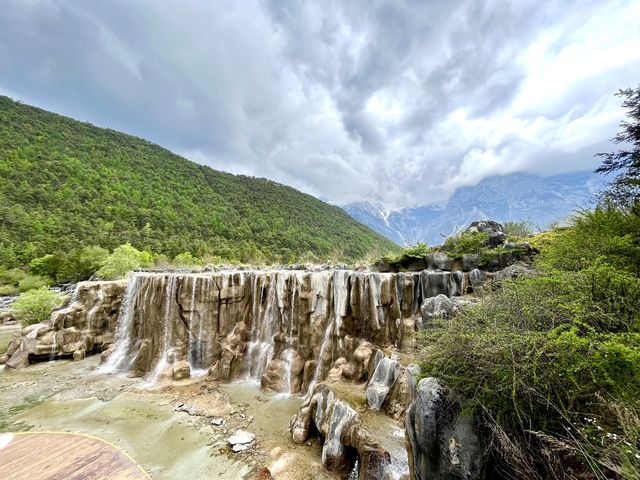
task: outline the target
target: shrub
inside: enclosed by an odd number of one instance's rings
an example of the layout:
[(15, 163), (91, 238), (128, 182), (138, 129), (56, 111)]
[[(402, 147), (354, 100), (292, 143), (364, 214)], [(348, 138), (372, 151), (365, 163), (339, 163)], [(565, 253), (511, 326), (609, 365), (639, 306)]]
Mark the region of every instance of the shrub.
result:
[(0, 285), (0, 296), (8, 296), (15, 295), (20, 291), (15, 286), (11, 285)]
[(405, 267), (417, 259), (423, 259), (434, 250), (424, 243), (419, 242), (414, 245), (403, 249), (398, 254), (390, 254), (383, 257), (382, 260), (394, 266)]
[(116, 248), (105, 260), (102, 267), (96, 272), (96, 276), (101, 279), (110, 280), (124, 277), (128, 273), (136, 269), (150, 267), (153, 263), (153, 256), (148, 252), (138, 250), (129, 244), (125, 244)]
[(12, 312), (18, 321), (24, 326), (44, 321), (48, 319), (52, 310), (59, 307), (63, 303), (64, 297), (58, 293), (45, 287), (36, 289), (21, 293), (11, 307)]
[(44, 256), (33, 259), (29, 264), (29, 270), (33, 275), (42, 276), (47, 276), (55, 279), (63, 261), (60, 255), (49, 254)]
[(487, 247), (487, 243), (489, 238), (489, 234), (484, 232), (474, 232), (467, 230), (465, 230), (458, 235), (449, 237), (444, 241), (443, 249), (450, 256), (454, 258), (459, 258), (466, 254), (482, 254)]
[(9, 270), (0, 271), (0, 284), (5, 285), (10, 285), (17, 286), (22, 279), (27, 275), (24, 271), (18, 268), (13, 268)]
[(450, 320), (436, 323), (432, 329), (421, 335), (422, 363), (425, 374), (437, 376), (447, 385), (470, 400), (469, 406), (491, 433), (498, 466), (506, 477), (531, 478), (639, 478), (640, 468), (640, 281), (638, 266), (639, 220), (607, 206), (591, 212), (582, 212), (575, 217), (571, 226), (535, 236), (543, 254), (535, 263), (541, 275), (507, 282), (479, 305), (466, 308)]
[(18, 286), (20, 292), (26, 292), (30, 290), (38, 289), (43, 287), (47, 287), (51, 285), (51, 278), (37, 275), (26, 275), (19, 283), (19, 288)]
[(531, 222), (527, 221), (520, 221), (518, 222), (508, 221), (503, 224), (504, 229), (504, 233), (507, 235), (507, 239), (511, 241), (523, 241), (529, 237), (534, 234), (534, 226)]
[(202, 259), (197, 258), (193, 256), (190, 252), (183, 252), (175, 257), (173, 260), (173, 264), (180, 267), (190, 267), (199, 266), (203, 265)]

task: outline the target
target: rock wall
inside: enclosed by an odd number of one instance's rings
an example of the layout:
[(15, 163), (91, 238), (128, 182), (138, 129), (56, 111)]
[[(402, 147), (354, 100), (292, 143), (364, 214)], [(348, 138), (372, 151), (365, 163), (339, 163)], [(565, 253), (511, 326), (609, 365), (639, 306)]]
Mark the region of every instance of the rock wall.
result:
[(11, 342), (5, 355), (0, 358), (0, 363), (5, 363), (5, 369), (14, 369), (26, 366), (32, 361), (62, 357), (84, 358), (86, 354), (107, 349), (113, 341), (113, 333), (116, 329), (117, 322), (126, 282), (122, 281), (112, 282), (82, 282), (77, 285), (72, 297), (66, 306), (53, 312), (50, 321), (46, 323), (30, 325), (22, 329), (20, 337)]
[(212, 378), (223, 380), (250, 378), (261, 381), (264, 390), (294, 393), (306, 391), (327, 375), (338, 359), (342, 358), (353, 381), (366, 381), (370, 373), (364, 364), (368, 345), (391, 347), (411, 346), (416, 326), (414, 320), (404, 321), (417, 313), (423, 299), (442, 294), (450, 296), (463, 294), (466, 277), (460, 272), (427, 271), (412, 273), (384, 274), (334, 270), (317, 272), (297, 271), (247, 271), (188, 274), (172, 273), (139, 273), (131, 278), (125, 294), (114, 345), (108, 352), (107, 366), (117, 370), (125, 370), (137, 375), (151, 374), (155, 379), (169, 374), (172, 366), (177, 361), (188, 361), (193, 369), (209, 369)]
[(479, 480), (484, 479), (484, 466), (485, 458), (484, 449), (477, 431), (477, 422), (470, 416), (462, 413), (462, 407), (454, 395), (441, 386), (435, 378), (430, 377), (421, 380), (417, 385), (415, 400), (406, 412), (406, 444), (409, 455), (411, 478), (416, 480), (439, 479), (456, 479)]

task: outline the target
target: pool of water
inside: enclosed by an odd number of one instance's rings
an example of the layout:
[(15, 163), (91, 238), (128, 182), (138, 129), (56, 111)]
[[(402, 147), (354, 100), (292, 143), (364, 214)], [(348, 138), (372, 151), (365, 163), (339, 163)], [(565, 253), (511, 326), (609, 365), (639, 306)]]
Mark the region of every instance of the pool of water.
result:
[(234, 479), (255, 478), (255, 465), (224, 450), (224, 434), (215, 431), (204, 422), (183, 412), (176, 411), (170, 398), (161, 393), (139, 391), (136, 387), (141, 384), (140, 380), (96, 372), (97, 359), (93, 357), (81, 362), (58, 361), (34, 365), (21, 371), (0, 373), (0, 431), (70, 431), (96, 435), (117, 445), (134, 458), (155, 479), (191, 478), (196, 479)]

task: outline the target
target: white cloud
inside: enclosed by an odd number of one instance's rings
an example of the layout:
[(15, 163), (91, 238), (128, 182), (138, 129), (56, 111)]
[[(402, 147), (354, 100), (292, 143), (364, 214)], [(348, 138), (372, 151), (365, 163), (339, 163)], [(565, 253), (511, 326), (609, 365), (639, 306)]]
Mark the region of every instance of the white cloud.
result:
[(62, 113), (145, 137), (199, 162), (232, 172), (270, 177), (336, 203), (375, 199), (390, 208), (412, 206), (447, 197), (456, 187), (474, 183), (489, 175), (522, 171), (549, 174), (594, 168), (593, 154), (605, 148), (623, 114), (613, 92), (637, 84), (640, 67), (640, 27), (632, 19), (640, 17), (638, 1), (520, 2), (401, 2), (380, 0), (297, 2), (283, 0), (209, 3), (189, 0), (180, 3), (118, 0), (85, 3), (75, 0), (4, 0), (0, 22), (0, 91)]

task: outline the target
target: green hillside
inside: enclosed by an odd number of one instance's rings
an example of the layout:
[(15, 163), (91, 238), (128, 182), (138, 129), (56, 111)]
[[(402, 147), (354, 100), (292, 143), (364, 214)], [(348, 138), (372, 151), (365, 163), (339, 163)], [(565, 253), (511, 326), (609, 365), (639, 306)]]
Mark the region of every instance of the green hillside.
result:
[(228, 174), (189, 161), (145, 140), (64, 117), (0, 96), (0, 249), (5, 257), (12, 256), (23, 264), (36, 257), (57, 251), (68, 251), (86, 245), (97, 245), (110, 249), (127, 242), (138, 248), (173, 256), (181, 252), (190, 252), (196, 256), (215, 255), (227, 260), (245, 261), (292, 261), (302, 258), (328, 258), (350, 260), (395, 249), (395, 245), (352, 219), (340, 209), (289, 187), (264, 179)]

